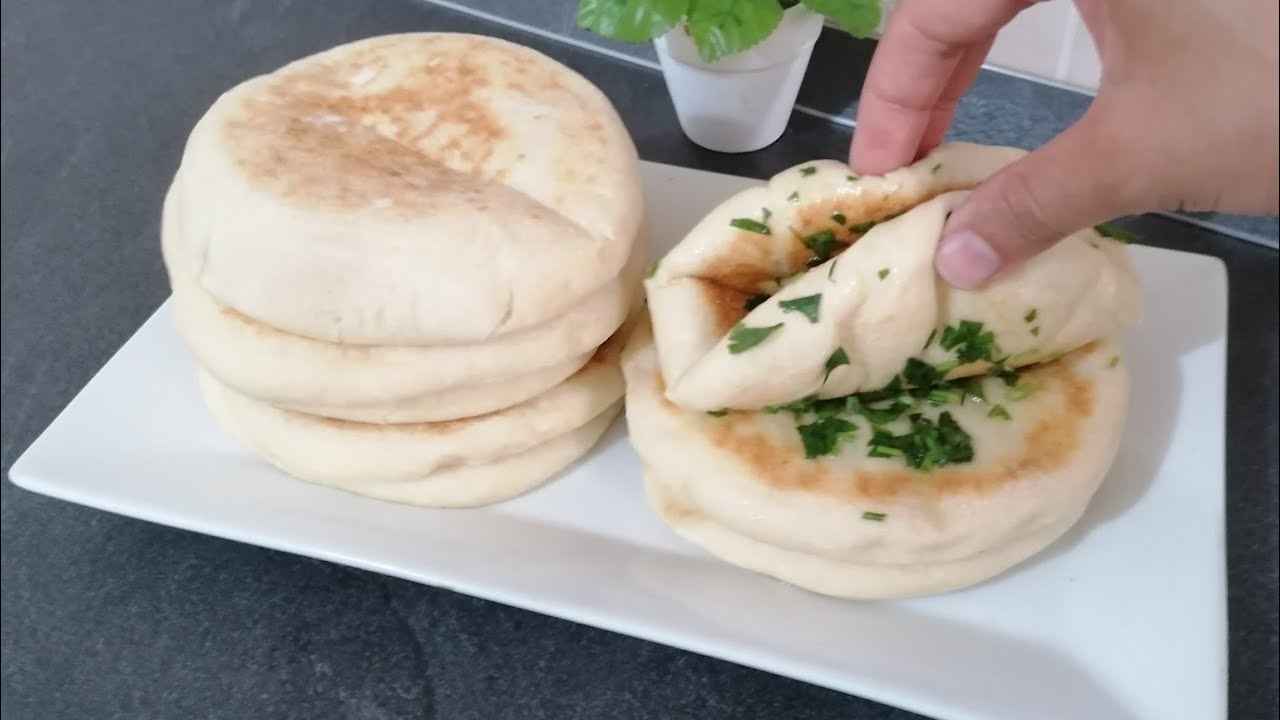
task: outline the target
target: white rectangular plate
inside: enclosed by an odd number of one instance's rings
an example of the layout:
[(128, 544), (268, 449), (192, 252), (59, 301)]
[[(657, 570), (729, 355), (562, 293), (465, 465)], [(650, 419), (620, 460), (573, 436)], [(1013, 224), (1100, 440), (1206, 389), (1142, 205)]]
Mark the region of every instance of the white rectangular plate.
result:
[[(511, 502), (476, 510), (427, 510), (376, 501), (293, 480), (248, 456), (215, 428), (200, 402), (191, 360), (172, 328), (167, 304), (148, 320), (13, 466), (11, 480), (29, 490), (128, 516), (397, 576), (683, 648), (943, 718), (1195, 718), (1223, 718), (1226, 713), (1226, 613), (1223, 497), (1226, 300), (1226, 271), (1215, 258), (1134, 246), (1149, 303), (1146, 321), (1124, 339), (1132, 373), (1132, 406), (1122, 450), (1081, 524), (1041, 555), (984, 586), (940, 596), (901, 602), (849, 602), (820, 597), (717, 562), (679, 539), (651, 514), (641, 490), (640, 467), (620, 419), (590, 456), (544, 488)], [(646, 162), (646, 187), (655, 257), (664, 252), (719, 200), (757, 181)]]

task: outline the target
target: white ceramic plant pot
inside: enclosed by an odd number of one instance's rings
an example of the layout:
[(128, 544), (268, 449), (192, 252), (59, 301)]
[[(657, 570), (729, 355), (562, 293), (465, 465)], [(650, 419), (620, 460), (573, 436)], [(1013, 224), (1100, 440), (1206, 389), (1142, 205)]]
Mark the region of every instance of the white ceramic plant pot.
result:
[(792, 112), (815, 43), (823, 27), (823, 16), (798, 5), (787, 10), (779, 26), (766, 40), (751, 49), (708, 63), (702, 61), (683, 22), (654, 42), (682, 130), (695, 143), (713, 151), (735, 153), (755, 151), (770, 145), (782, 135)]

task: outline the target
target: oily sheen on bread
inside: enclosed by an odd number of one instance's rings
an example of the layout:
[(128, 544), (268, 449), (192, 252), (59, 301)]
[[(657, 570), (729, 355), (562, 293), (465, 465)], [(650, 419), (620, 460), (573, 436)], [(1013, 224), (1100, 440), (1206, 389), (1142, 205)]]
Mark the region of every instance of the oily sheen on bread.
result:
[(584, 77), (534, 50), (491, 37), (446, 33), (410, 33), (364, 39), (302, 59), (236, 86), (217, 99), (192, 130), (181, 161), (179, 251), (196, 284), (222, 305), (287, 333), (344, 344), (401, 345), (475, 342), (545, 324), (573, 308), (620, 275), (639, 227), (643, 202), (636, 150), (610, 101)]
[(1142, 291), (1126, 247), (1090, 229), (1078, 231), (1029, 262), (975, 292), (952, 289), (934, 272), (933, 259), (947, 215), (968, 195), (966, 190), (1023, 153), (1013, 149), (956, 143), (942, 146), (916, 164), (880, 177), (853, 177), (845, 165), (831, 160), (806, 163), (778, 174), (765, 186), (742, 191), (713, 210), (659, 264), (655, 273), (645, 281), (663, 376), (671, 401), (693, 410), (756, 409), (809, 396), (837, 397), (884, 386), (912, 356), (935, 365), (953, 357), (948, 326), (959, 332), (961, 322), (978, 323), (995, 338), (994, 355), (985, 361), (964, 362), (948, 371), (952, 378), (985, 372), (996, 358), (1013, 367), (1034, 363), (1109, 336), (1138, 322), (1142, 313)]
[(428, 422), (477, 415), (515, 405), (551, 388), (583, 366), (594, 351), (622, 324), (636, 300), (647, 257), (642, 243), (638, 244), (620, 274), (565, 314), (542, 325), (482, 342), (431, 346), (345, 345), (312, 339), (276, 329), (217, 302), (197, 284), (175, 248), (177, 241), (178, 194), (171, 189), (164, 201), (161, 242), (173, 294), (175, 324), (185, 343), (203, 367), (220, 381), (242, 393), (271, 404), (321, 416), (365, 422)]
[[(937, 407), (923, 400), (910, 411), (942, 427), (953, 421), (969, 435), (970, 458), (923, 469), (908, 465), (902, 453), (871, 451), (881, 440), (870, 419), (856, 412), (705, 412), (681, 408), (668, 400), (650, 328), (640, 325), (624, 350), (623, 367), (627, 385), (626, 410), (631, 442), (645, 464), (647, 489), (655, 509), (677, 532), (725, 561), (825, 594), (856, 598), (902, 597), (942, 592), (979, 583), (1004, 571), (1043, 549), (1079, 519), (1111, 464), (1123, 430), (1128, 400), (1127, 373), (1111, 340), (1094, 341), (1051, 362), (1024, 369), (1015, 387), (996, 377), (981, 377), (968, 384), (964, 398), (952, 397)], [(839, 441), (814, 449), (824, 438), (801, 433), (802, 424), (810, 432), (826, 417), (844, 424)], [(879, 425), (879, 432), (903, 433), (917, 421), (905, 415)]]

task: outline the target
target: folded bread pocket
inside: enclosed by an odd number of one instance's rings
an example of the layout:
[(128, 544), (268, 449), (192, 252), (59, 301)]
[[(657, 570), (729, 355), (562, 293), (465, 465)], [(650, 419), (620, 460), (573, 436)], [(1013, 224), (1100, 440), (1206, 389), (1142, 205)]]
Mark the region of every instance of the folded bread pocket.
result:
[(839, 161), (815, 161), (781, 172), (766, 185), (741, 192), (714, 209), (658, 265), (645, 284), (667, 398), (692, 410), (759, 409), (809, 397), (832, 398), (875, 389), (934, 370), (949, 378), (977, 375), (998, 366), (1017, 367), (1050, 359), (1136, 324), (1142, 316), (1142, 291), (1126, 246), (1089, 228), (1070, 235), (1040, 255), (975, 292), (953, 289), (937, 275), (932, 261), (947, 217), (972, 187), (1024, 153), (1015, 149), (955, 143), (942, 146), (915, 164), (880, 177), (856, 177)]

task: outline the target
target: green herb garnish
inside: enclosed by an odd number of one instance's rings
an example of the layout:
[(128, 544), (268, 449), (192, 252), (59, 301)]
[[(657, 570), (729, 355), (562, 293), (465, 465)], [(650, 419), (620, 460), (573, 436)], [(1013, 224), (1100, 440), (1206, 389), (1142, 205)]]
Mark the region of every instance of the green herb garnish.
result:
[(707, 411), (707, 415), (714, 417), (722, 417), (728, 414), (730, 410), (724, 409), (719, 410)]
[(889, 268), (883, 268), (878, 271), (877, 275), (880, 280), (884, 280), (891, 272)]
[(944, 376), (952, 370), (960, 365), (959, 361), (955, 360), (950, 360), (935, 366), (938, 372), (943, 376)]
[(846, 180), (849, 182), (854, 182), (856, 181), (860, 178), (856, 175), (848, 174), (850, 175), (846, 175)]
[(880, 512), (866, 511), (862, 515), (862, 519), (877, 522), (883, 522), (886, 518), (886, 514)]
[(969, 401), (976, 403), (985, 403), (987, 399), (984, 386), (982, 380), (978, 378), (968, 378), (960, 383), (959, 387), (961, 388), (963, 395), (962, 402)]
[(933, 342), (937, 335), (937, 328), (934, 328), (931, 332), (926, 341), (922, 349), (926, 349), (931, 346)]
[(807, 166), (799, 170), (802, 177), (806, 177), (811, 176), (817, 172), (816, 168), (812, 166)]
[(1108, 363), (1108, 368), (1114, 368), (1118, 366), (1120, 362), (1120, 356), (1116, 355), (1111, 357)]
[(912, 357), (908, 359), (901, 373), (901, 377), (906, 383), (919, 388), (926, 388), (940, 383), (944, 378), (944, 374), (935, 367), (917, 358)]
[(799, 200), (799, 195), (798, 191), (794, 191), (788, 196), (787, 200), (790, 202), (795, 202)]
[(997, 404), (991, 408), (988, 414), (988, 417), (1003, 420), (1011, 420), (1011, 416), (1002, 405)]
[(821, 293), (779, 302), (779, 308), (785, 312), (797, 312), (803, 314), (812, 323), (817, 323), (819, 318), (820, 305), (821, 301)]
[(768, 300), (771, 296), (767, 294), (756, 294), (747, 298), (743, 306), (748, 313)]
[(646, 278), (650, 278), (654, 276), (658, 269), (659, 265), (659, 261), (655, 260), (650, 265), (648, 269), (646, 274)]
[(871, 407), (857, 395), (849, 395), (844, 400), (846, 411), (860, 415), (876, 426), (888, 424), (902, 416), (911, 406), (899, 400), (895, 400), (891, 405), (884, 407)]
[(846, 216), (838, 212), (834, 212), (831, 216), (832, 221), (833, 221), (839, 225), (844, 225), (846, 222)]
[(1040, 326), (1034, 326), (1029, 330), (1033, 337), (1039, 337), (1041, 329)]
[(995, 338), (991, 331), (983, 331), (983, 323), (963, 319), (957, 326), (948, 326), (943, 330), (940, 341), (941, 347), (946, 350), (955, 350), (958, 361), (965, 364), (981, 360), (993, 361)]
[(841, 348), (837, 348), (827, 360), (824, 366), (826, 374), (824, 377), (824, 383), (834, 369), (841, 366), (850, 364), (849, 358), (846, 352)]
[(772, 217), (772, 212), (769, 208), (765, 207), (762, 210), (762, 221), (766, 222)]
[(867, 221), (856, 223), (849, 228), (854, 232), (860, 234), (864, 234), (877, 224), (877, 221), (873, 220), (867, 220)]
[(1002, 362), (994, 365), (988, 372), (989, 376), (1000, 378), (1006, 385), (1012, 387), (1018, 383), (1018, 373), (1014, 370)]
[(942, 167), (942, 163), (937, 163), (930, 168), (930, 173), (935, 174), (940, 171)]
[(1024, 316), (1024, 322), (1031, 323), (1035, 321), (1037, 317), (1038, 313), (1037, 309), (1033, 308), (1027, 312)]
[(814, 253), (814, 258), (810, 261), (810, 265), (814, 266), (829, 259), (838, 250), (848, 245), (836, 239), (834, 230), (826, 229), (811, 234), (802, 238), (802, 243)]
[(1095, 231), (1104, 237), (1111, 239), (1124, 244), (1132, 244), (1141, 238), (1136, 234), (1111, 224), (1105, 223), (1094, 227)]
[(772, 230), (765, 224), (750, 218), (734, 218), (729, 223), (732, 227), (759, 234), (770, 235)]
[(864, 392), (857, 395), (864, 402), (876, 402), (884, 400), (890, 400), (903, 394), (903, 389), (902, 378), (900, 376), (896, 376), (884, 387), (878, 390)]
[(805, 451), (805, 457), (809, 459), (834, 454), (842, 442), (850, 438), (856, 429), (854, 424), (842, 418), (832, 416), (821, 418), (811, 423), (797, 426), (798, 431)]
[(782, 412), (788, 412), (798, 416), (808, 413), (819, 399), (815, 394), (792, 402), (778, 405), (766, 406), (761, 411), (767, 414), (776, 414)]
[(963, 400), (964, 394), (959, 388), (947, 386), (946, 384), (930, 389), (925, 398), (928, 402), (934, 405), (942, 405), (959, 402)]
[(730, 332), (728, 351), (732, 354), (739, 354), (758, 345), (783, 326), (782, 322), (774, 325), (765, 327), (750, 327), (740, 324), (736, 325)]
[(875, 428), (869, 446), (869, 457), (903, 457), (909, 466), (918, 470), (927, 471), (943, 466), (970, 461), (974, 457), (971, 437), (957, 424), (949, 412), (942, 412), (936, 423), (919, 414), (909, 415), (910, 431), (903, 435), (896, 435), (883, 428)]
[(1015, 401), (1021, 400), (1030, 396), (1036, 390), (1036, 386), (1032, 383), (1028, 382), (1019, 382), (1008, 390), (1007, 395), (1008, 399)]

